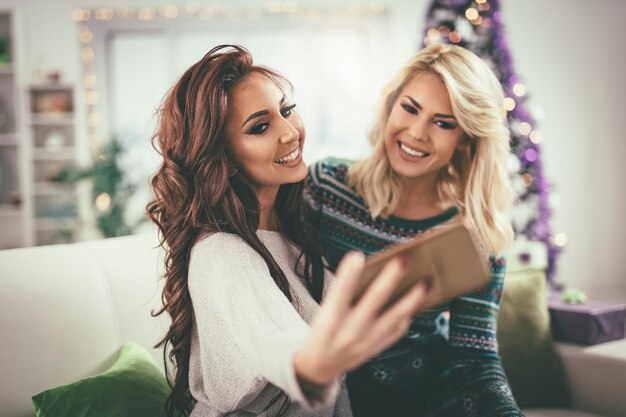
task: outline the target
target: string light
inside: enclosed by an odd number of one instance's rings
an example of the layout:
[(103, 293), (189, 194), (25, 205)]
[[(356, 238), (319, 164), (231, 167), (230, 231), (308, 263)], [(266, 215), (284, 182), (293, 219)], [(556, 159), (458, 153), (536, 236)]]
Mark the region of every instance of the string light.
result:
[(114, 17), (114, 13), (112, 9), (106, 8), (100, 8), (102, 9), (97, 9), (95, 13), (95, 18), (98, 20), (110, 20)]
[(471, 21), (473, 21), (479, 17), (479, 14), (477, 10), (473, 8), (468, 8), (465, 13), (466, 18)]
[(93, 37), (92, 33), (88, 28), (84, 27), (83, 28), (78, 30), (78, 34), (79, 40), (83, 43), (90, 43)]
[(471, 22), (472, 24), (477, 26), (482, 24), (483, 20), (484, 19), (480, 16), (479, 16), (475, 19), (471, 20)]
[(532, 148), (528, 148), (524, 153), (524, 158), (529, 162), (533, 162), (537, 160), (538, 154), (536, 150)]
[(133, 11), (128, 7), (120, 7), (115, 10), (115, 16), (117, 17), (124, 18), (128, 18), (132, 17), (133, 13)]
[(559, 233), (557, 233), (554, 237), (554, 242), (557, 246), (562, 247), (566, 246), (568, 241), (568, 238), (566, 234), (561, 232)]
[[(360, 16), (377, 15), (385, 13), (386, 7), (381, 1), (372, 1), (366, 4), (361, 3), (340, 7), (320, 8), (302, 7), (295, 1), (269, 1), (262, 6), (242, 7), (231, 6), (226, 3), (211, 3), (203, 6), (199, 1), (191, 0), (180, 6), (166, 5), (157, 8), (153, 7), (130, 8), (126, 7), (87, 9), (79, 7), (72, 12), (72, 19), (78, 23), (76, 34), (82, 45), (80, 52), (80, 57), (83, 63), (83, 76), (84, 98), (87, 109), (87, 118), (89, 145), (93, 151), (97, 152), (103, 141), (97, 130), (101, 123), (101, 118), (96, 108), (101, 99), (96, 89), (98, 79), (91, 66), (95, 58), (94, 50), (90, 45), (94, 36), (88, 25), (91, 18), (101, 21), (110, 20), (114, 18), (135, 19), (142, 21), (149, 21), (155, 19), (196, 18), (206, 20), (220, 17), (232, 20), (245, 18), (253, 20), (264, 16), (281, 14), (293, 19), (316, 21), (323, 19), (353, 19)], [(450, 34), (450, 41), (457, 43), (461, 41), (461, 36), (454, 32)], [(443, 36), (447, 36), (450, 29), (446, 29)], [(443, 35), (436, 33), (439, 38)], [(101, 199), (107, 198), (103, 195)]]
[(526, 173), (521, 176), (522, 178), (522, 180), (525, 186), (528, 187), (532, 184), (534, 179), (532, 175), (528, 173)]
[(156, 13), (154, 9), (150, 8), (142, 8), (138, 10), (137, 15), (138, 19), (146, 21), (149, 20), (153, 19), (156, 15)]
[(93, 49), (89, 47), (86, 47), (81, 49), (80, 56), (83, 62), (88, 63), (92, 62), (94, 58), (94, 54)]
[(516, 96), (520, 97), (524, 96), (526, 92), (526, 88), (523, 84), (517, 83), (513, 86), (513, 92)]
[(86, 9), (77, 9), (73, 11), (72, 15), (72, 19), (76, 21), (86, 21), (90, 19), (91, 14), (90, 10)]
[(179, 11), (178, 7), (174, 6), (165, 6), (160, 9), (159, 14), (164, 17), (167, 18), (172, 19), (178, 17), (179, 13)]
[(86, 89), (94, 89), (97, 83), (97, 79), (95, 73), (91, 72), (86, 72), (83, 78), (83, 83)]
[(427, 36), (431, 42), (435, 42), (439, 40), (441, 38), (441, 34), (439, 30), (434, 28), (428, 29)]
[(85, 102), (90, 106), (95, 106), (99, 101), (99, 93), (96, 91), (92, 90), (88, 90), (85, 94)]
[(183, 10), (182, 14), (185, 16), (193, 16), (198, 14), (201, 8), (200, 4), (195, 1), (194, 1), (187, 3), (183, 8)]
[(100, 147), (102, 139), (101, 139), (100, 135), (96, 133), (92, 133), (89, 137), (89, 142), (90, 146), (93, 150), (97, 150)]
[(511, 111), (515, 108), (516, 104), (516, 103), (514, 99), (510, 97), (506, 97), (503, 101), (503, 106), (505, 110), (506, 111), (510, 112)]
[(532, 130), (529, 136), (531, 142), (535, 144), (537, 144), (541, 143), (542, 139), (541, 135), (538, 131)]
[(520, 134), (523, 135), (528, 135), (532, 130), (532, 129), (531, 125), (527, 122), (521, 122), (518, 129)]
[(109, 194), (105, 192), (103, 192), (98, 195), (95, 200), (95, 204), (96, 208), (100, 211), (106, 211), (110, 208), (111, 204), (111, 198)]
[(454, 31), (451, 31), (449, 35), (449, 40), (453, 43), (457, 43), (461, 42), (462, 38), (458, 32)]

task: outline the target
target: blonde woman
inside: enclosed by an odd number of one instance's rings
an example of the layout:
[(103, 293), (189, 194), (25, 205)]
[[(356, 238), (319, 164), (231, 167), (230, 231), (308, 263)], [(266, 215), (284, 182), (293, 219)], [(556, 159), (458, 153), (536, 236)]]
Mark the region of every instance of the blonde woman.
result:
[(509, 134), (503, 119), (501, 86), (489, 67), (474, 54), (458, 46), (435, 44), (420, 51), (384, 89), (379, 113), (369, 137), (374, 149), (370, 156), (356, 162), (328, 158), (309, 168), (305, 196), (316, 213), (312, 219), (321, 233), (324, 252), (332, 270), (348, 251), (357, 250), (370, 254), (396, 242), (406, 240), (459, 216), (473, 231), (490, 259), (493, 276), (487, 286), (415, 315), (406, 336), (390, 348), (348, 375), (348, 387), (354, 416), (522, 416), (512, 395), (499, 358), (496, 337), (496, 321), (505, 266), (501, 253), (513, 239), (513, 232), (506, 215), (513, 198), (504, 164), (509, 150)]

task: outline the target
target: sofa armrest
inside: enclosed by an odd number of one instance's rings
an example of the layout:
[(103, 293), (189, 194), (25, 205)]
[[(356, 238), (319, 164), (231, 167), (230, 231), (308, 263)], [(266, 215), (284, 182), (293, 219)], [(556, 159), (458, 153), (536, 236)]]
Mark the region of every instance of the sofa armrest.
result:
[(623, 339), (591, 346), (583, 346), (564, 343), (560, 342), (556, 344), (563, 363), (569, 387), (570, 397), (572, 401), (572, 408), (601, 415), (615, 417), (626, 416), (626, 339)]

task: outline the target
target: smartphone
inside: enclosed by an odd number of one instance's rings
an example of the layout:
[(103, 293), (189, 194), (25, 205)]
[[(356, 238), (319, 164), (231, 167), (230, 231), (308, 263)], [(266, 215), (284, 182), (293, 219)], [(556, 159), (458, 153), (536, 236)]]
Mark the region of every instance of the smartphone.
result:
[(458, 222), (451, 225), (447, 225), (427, 232), (410, 241), (393, 245), (384, 250), (369, 257), (366, 261), (363, 273), (355, 294), (353, 302), (357, 301), (389, 260), (396, 256), (405, 256), (407, 263), (406, 270), (398, 286), (388, 301), (387, 306), (392, 304), (421, 280), (428, 280), (429, 290), (420, 308), (424, 309), (440, 305), (446, 301), (484, 285), (489, 281), (490, 273), (488, 257), (482, 254), (467, 227)]

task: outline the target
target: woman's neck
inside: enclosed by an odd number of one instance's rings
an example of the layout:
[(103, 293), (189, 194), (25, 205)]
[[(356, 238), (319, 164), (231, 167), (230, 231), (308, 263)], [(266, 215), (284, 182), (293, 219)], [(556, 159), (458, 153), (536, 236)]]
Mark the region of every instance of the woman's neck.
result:
[(400, 192), (401, 197), (398, 205), (392, 214), (397, 217), (403, 218), (409, 220), (417, 220), (435, 216), (443, 212), (453, 206), (453, 202), (442, 199), (438, 191), (435, 181), (417, 181), (416, 178), (411, 180), (406, 180), (401, 183)]
[(278, 220), (276, 216), (275, 205), (277, 193), (277, 188), (275, 193), (257, 193), (257, 197), (260, 206), (259, 221), (258, 229), (262, 230), (279, 231), (279, 225)]
[(279, 227), (278, 222), (276, 215), (274, 206), (269, 208), (261, 206), (261, 211), (259, 217), (259, 222), (258, 229), (260, 230), (279, 231)]

